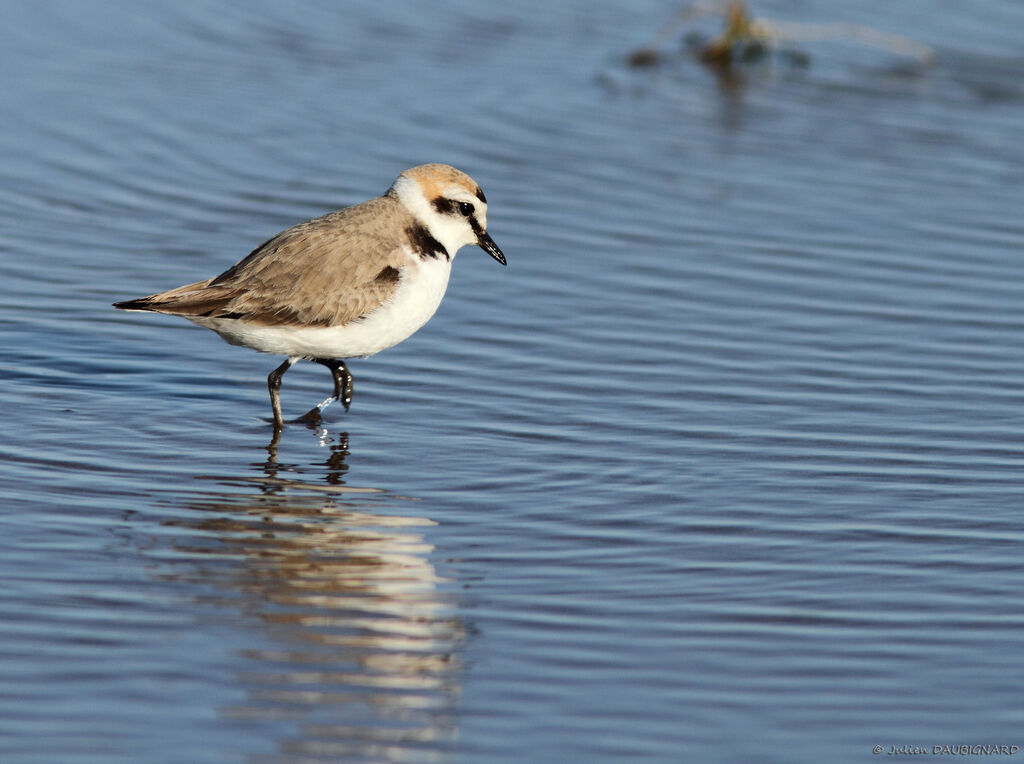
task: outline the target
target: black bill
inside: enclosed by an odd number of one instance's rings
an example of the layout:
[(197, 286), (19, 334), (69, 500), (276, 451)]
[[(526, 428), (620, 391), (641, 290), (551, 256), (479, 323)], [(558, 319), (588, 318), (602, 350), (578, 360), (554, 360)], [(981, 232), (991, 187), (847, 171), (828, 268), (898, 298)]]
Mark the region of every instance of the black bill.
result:
[(493, 258), (503, 265), (507, 265), (506, 259), (502, 252), (490, 236), (484, 231), (477, 231), (478, 239), (477, 244)]

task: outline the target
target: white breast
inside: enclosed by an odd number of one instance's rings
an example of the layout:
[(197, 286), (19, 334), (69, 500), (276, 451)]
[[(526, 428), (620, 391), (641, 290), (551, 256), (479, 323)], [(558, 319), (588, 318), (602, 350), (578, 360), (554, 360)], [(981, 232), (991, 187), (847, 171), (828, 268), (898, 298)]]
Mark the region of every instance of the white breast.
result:
[(209, 318), (193, 319), (195, 323), (215, 331), (230, 343), (245, 346), (267, 353), (297, 357), (341, 359), (373, 355), (404, 340), (424, 325), (435, 313), (445, 293), (451, 269), (451, 261), (443, 258), (422, 259), (411, 255), (407, 265), (400, 270), (400, 278), (391, 299), (362, 319), (337, 327), (301, 327), (293, 325), (272, 326), (251, 324), (239, 319)]

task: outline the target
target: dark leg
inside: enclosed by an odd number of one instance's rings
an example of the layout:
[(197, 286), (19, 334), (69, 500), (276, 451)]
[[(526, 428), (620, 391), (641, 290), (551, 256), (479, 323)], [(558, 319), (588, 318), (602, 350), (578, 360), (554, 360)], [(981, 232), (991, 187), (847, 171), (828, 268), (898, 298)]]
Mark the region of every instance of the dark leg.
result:
[(281, 430), (284, 424), (281, 407), (279, 393), (282, 377), (298, 359), (290, 357), (272, 372), (268, 377), (268, 385), (271, 401), (275, 431)]
[(332, 359), (312, 359), (317, 363), (326, 367), (331, 370), (334, 381), (334, 391), (332, 397), (325, 400), (302, 416), (300, 420), (313, 421), (319, 421), (321, 411), (328, 405), (336, 400), (341, 401), (346, 411), (348, 411), (353, 395), (353, 377), (342, 360)]
[(331, 370), (334, 381), (334, 393), (333, 397), (341, 402), (347, 412), (349, 410), (353, 394), (353, 377), (343, 360), (329, 359), (318, 359), (315, 361)]

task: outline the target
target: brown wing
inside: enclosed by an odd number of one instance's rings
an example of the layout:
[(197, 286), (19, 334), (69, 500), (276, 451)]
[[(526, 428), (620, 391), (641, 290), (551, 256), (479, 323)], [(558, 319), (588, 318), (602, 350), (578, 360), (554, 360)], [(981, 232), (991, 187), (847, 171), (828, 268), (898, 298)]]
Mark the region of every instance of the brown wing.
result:
[(194, 318), (237, 318), (256, 323), (326, 326), (346, 324), (373, 311), (395, 292), (403, 259), (403, 231), (413, 219), (395, 199), (386, 195), (297, 225), (273, 237), (218, 277), (140, 299), (114, 304), (118, 308), (169, 313)]

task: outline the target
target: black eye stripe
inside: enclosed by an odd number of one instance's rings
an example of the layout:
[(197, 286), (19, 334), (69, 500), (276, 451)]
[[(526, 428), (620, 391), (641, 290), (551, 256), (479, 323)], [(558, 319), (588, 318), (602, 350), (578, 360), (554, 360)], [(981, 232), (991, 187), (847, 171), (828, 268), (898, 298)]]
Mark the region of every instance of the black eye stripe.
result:
[(443, 197), (435, 198), (432, 203), (433, 207), (441, 214), (453, 214), (455, 211), (455, 201)]
[(460, 214), (466, 217), (473, 215), (475, 211), (475, 207), (472, 203), (463, 201), (457, 201), (442, 197), (438, 197), (432, 201), (432, 205), (437, 212), (441, 214)]

